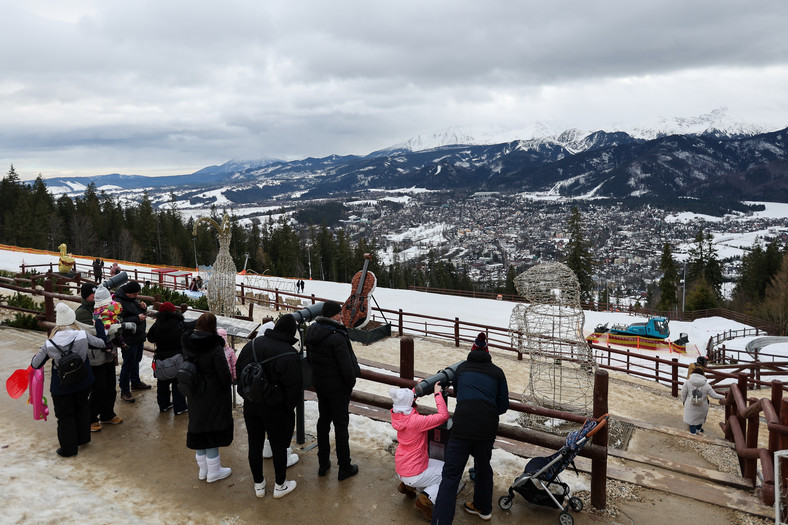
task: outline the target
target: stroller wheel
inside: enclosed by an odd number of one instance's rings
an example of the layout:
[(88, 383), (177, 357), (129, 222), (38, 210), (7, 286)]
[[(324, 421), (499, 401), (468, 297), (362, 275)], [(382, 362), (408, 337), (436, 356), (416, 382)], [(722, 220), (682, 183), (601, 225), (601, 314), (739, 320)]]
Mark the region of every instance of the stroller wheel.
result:
[(505, 495), (500, 497), (498, 501), (499, 507), (503, 510), (508, 510), (512, 507), (513, 499), (513, 498), (507, 495)]
[(574, 520), (572, 516), (566, 510), (562, 512), (561, 512), (559, 516), (559, 523), (562, 525), (572, 525), (574, 524)]
[(569, 505), (571, 509), (575, 512), (579, 512), (583, 510), (584, 506), (582, 500), (576, 497), (572, 497), (569, 501)]

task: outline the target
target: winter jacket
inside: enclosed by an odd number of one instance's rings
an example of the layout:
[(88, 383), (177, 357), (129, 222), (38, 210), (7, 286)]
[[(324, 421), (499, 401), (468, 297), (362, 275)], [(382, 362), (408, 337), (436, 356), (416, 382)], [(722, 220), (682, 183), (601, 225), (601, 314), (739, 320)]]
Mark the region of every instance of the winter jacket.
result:
[(41, 368), (50, 357), (53, 361), (50, 388), (52, 395), (66, 395), (81, 391), (87, 388), (93, 383), (94, 377), (88, 361), (88, 352), (90, 347), (104, 348), (104, 341), (97, 337), (89, 334), (83, 330), (60, 330), (51, 339), (64, 350), (71, 344), (71, 350), (82, 358), (88, 370), (88, 374), (84, 380), (76, 384), (67, 387), (60, 384), (57, 368), (61, 355), (60, 351), (48, 340), (42, 345), (38, 353), (32, 358), (31, 366), (36, 369)]
[[(725, 396), (714, 391), (704, 375), (695, 373), (683, 384), (681, 392), (681, 400), (684, 406), (684, 415), (683, 420), (686, 425), (702, 425), (706, 420), (709, 408), (708, 396), (717, 399), (723, 399)], [(702, 402), (699, 406), (692, 403), (692, 392), (695, 388), (700, 389), (702, 396)]]
[(466, 360), (457, 367), (454, 383), (457, 403), (453, 419), (452, 438), (478, 441), (485, 440), (494, 440), (497, 432), (499, 416), (507, 411), (509, 406), (507, 381), (504, 372), (497, 366), (492, 363), (490, 354), (482, 350), (476, 350), (469, 353)]
[(114, 300), (118, 302), (122, 307), (121, 317), (123, 322), (132, 322), (136, 324), (136, 329), (133, 333), (129, 330), (124, 330), (123, 334), (124, 342), (130, 345), (136, 345), (145, 341), (146, 331), (146, 321), (139, 318), (139, 314), (146, 314), (146, 309), (138, 298), (133, 299), (126, 296), (123, 286), (114, 293)]
[(341, 323), (329, 318), (318, 316), (315, 322), (308, 327), (306, 337), (307, 356), (312, 369), (312, 384), (317, 392), (351, 392), (360, 373), (360, 369), (345, 327)]
[(253, 339), (244, 346), (238, 356), (236, 364), (236, 377), (242, 377), (242, 372), (245, 366), (254, 361), (254, 354), (256, 353), (258, 362), (280, 354), (287, 354), (263, 365), (266, 371), (267, 378), (279, 386), (270, 403), (253, 403), (245, 401), (245, 407), (247, 404), (254, 406), (255, 410), (261, 413), (276, 407), (292, 412), (303, 394), (303, 378), (300, 361), (301, 358), (293, 347), (288, 341), (290, 339), (286, 334), (268, 329), (264, 336)]
[(162, 360), (172, 357), (178, 354), (182, 353), (182, 346), (181, 339), (186, 329), (183, 314), (176, 312), (163, 312), (159, 311), (157, 315), (156, 320), (148, 332), (147, 337), (148, 342), (155, 343), (156, 347), (154, 358)]
[(187, 397), (189, 415), (188, 432), (197, 434), (222, 431), (232, 429), (233, 425), (232, 411), (231, 380), (230, 372), (223, 351), (224, 341), (221, 336), (202, 331), (190, 330), (184, 333), (182, 337), (182, 346), (185, 359), (194, 362), (197, 368), (202, 390), (199, 395)]
[[(77, 325), (83, 330), (94, 336), (98, 336), (93, 318), (94, 302), (83, 300), (75, 312)], [(93, 367), (100, 366), (114, 360), (116, 354), (113, 350), (111, 345), (106, 344), (100, 348), (89, 347), (88, 352), (89, 364)], [(113, 335), (118, 331), (119, 327), (111, 331)]]
[(439, 426), (448, 420), (449, 416), (445, 401), (442, 395), (436, 393), (435, 398), (438, 414), (420, 415), (414, 406), (410, 414), (397, 413), (391, 410), (391, 420), (392, 426), (397, 432), (398, 445), (395, 454), (395, 469), (398, 475), (405, 477), (415, 476), (426, 470), (429, 461), (427, 440), (428, 436), (428, 430)]

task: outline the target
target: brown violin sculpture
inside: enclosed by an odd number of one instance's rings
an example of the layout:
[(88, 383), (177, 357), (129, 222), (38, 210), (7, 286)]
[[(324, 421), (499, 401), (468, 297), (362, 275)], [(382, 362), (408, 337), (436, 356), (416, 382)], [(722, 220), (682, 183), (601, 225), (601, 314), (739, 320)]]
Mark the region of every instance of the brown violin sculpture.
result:
[(343, 305), (342, 314), (342, 322), (346, 327), (355, 328), (362, 328), (368, 323), (369, 319), (368, 315), (369, 309), (368, 297), (374, 290), (377, 283), (377, 279), (373, 272), (367, 270), (372, 256), (368, 252), (364, 257), (363, 269), (355, 274), (352, 280), (351, 286), (352, 294)]

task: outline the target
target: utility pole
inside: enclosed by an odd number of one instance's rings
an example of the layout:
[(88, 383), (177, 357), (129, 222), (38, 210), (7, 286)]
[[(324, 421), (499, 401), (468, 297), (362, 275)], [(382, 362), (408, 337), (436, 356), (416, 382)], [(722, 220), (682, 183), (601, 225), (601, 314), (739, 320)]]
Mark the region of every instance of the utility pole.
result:
[(197, 258), (196, 241), (196, 237), (192, 237), (193, 245), (194, 249), (195, 263), (195, 268), (197, 272), (199, 268), (198, 265)]
[(686, 312), (685, 311), (685, 307), (686, 287), (686, 260), (683, 264), (683, 284), (682, 305), (682, 313)]

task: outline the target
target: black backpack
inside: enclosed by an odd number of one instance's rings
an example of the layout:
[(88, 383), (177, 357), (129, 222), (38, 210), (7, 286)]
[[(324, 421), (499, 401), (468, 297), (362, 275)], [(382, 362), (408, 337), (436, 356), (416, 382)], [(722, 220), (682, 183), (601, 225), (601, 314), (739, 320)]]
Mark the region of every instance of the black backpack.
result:
[(196, 364), (193, 362), (185, 359), (184, 361), (178, 370), (176, 376), (178, 382), (177, 387), (182, 394), (187, 397), (199, 396), (203, 391), (203, 385), (204, 381), (198, 371)]
[(241, 372), (239, 380), (239, 393), (244, 400), (253, 403), (264, 403), (270, 406), (276, 404), (280, 401), (277, 395), (279, 386), (277, 381), (272, 381), (267, 375), (264, 364), (284, 356), (291, 355), (288, 353), (282, 353), (258, 362), (256, 351), (256, 338), (252, 343), (253, 361), (245, 366)]
[(73, 341), (67, 345), (66, 349), (62, 348), (51, 339), (48, 341), (60, 352), (61, 356), (57, 365), (57, 371), (61, 386), (67, 387), (72, 386), (86, 379), (87, 375), (87, 371), (84, 360), (77, 354), (72, 351)]

